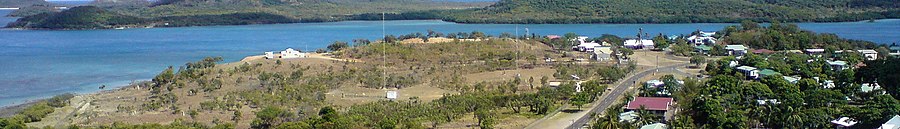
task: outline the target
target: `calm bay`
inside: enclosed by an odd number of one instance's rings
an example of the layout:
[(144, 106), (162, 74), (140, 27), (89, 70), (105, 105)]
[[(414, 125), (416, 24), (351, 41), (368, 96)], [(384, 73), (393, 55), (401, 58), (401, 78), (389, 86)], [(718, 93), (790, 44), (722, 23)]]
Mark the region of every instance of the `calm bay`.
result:
[[(343, 22), (228, 26), (185, 27), (181, 28), (140, 28), (120, 30), (77, 30), (67, 31), (0, 29), (0, 107), (68, 92), (81, 93), (96, 92), (101, 84), (113, 87), (151, 78), (168, 66), (179, 66), (209, 56), (221, 56), (228, 62), (236, 61), (246, 56), (259, 55), (266, 51), (282, 50), (289, 47), (309, 51), (324, 47), (334, 41), (349, 41), (359, 38), (374, 40), (382, 36), (382, 21), (347, 21)], [(524, 33), (526, 27), (531, 33), (542, 34), (563, 34), (571, 32), (594, 37), (603, 34), (612, 34), (622, 36), (634, 36), (639, 28), (652, 35), (662, 33), (668, 35), (689, 33), (696, 30), (717, 31), (733, 23), (651, 24), (548, 24), (526, 25), (498, 24), (461, 24), (432, 20), (412, 20), (410, 21), (386, 21), (385, 26), (388, 34), (398, 35), (432, 30), (445, 33), (481, 31), (493, 35), (497, 35), (503, 32), (515, 32), (518, 25), (520, 33)], [(808, 23), (797, 23), (801, 28), (821, 33), (834, 33), (845, 38), (871, 41), (883, 44), (900, 42), (900, 19), (886, 19), (872, 22)], [(0, 17), (0, 24), (11, 22), (16, 18)], [(5, 15), (13, 10), (0, 10), (0, 15)]]

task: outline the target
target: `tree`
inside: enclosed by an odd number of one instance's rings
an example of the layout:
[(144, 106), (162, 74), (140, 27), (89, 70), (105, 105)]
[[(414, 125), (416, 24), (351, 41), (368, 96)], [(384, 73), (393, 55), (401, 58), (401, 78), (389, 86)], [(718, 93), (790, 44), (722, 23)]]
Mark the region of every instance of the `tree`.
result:
[(542, 87), (547, 85), (549, 78), (546, 76), (542, 76), (540, 80)]
[(673, 54), (680, 56), (686, 56), (691, 55), (691, 52), (695, 50), (694, 49), (691, 44), (689, 44), (685, 41), (682, 39), (678, 39), (676, 44), (673, 45), (675, 46), (670, 47), (670, 51), (671, 50)]
[(235, 121), (240, 121), (242, 117), (242, 114), (240, 110), (235, 110), (233, 113), (233, 115), (232, 120)]
[(289, 116), (289, 112), (287, 112), (277, 107), (271, 106), (269, 106), (256, 113), (256, 118), (251, 124), (252, 127), (257, 128), (269, 128), (273, 127), (281, 122), (281, 118)]
[(355, 39), (353, 40), (354, 46), (365, 46), (371, 43), (372, 42), (367, 39)]
[(487, 109), (482, 108), (478, 108), (475, 112), (475, 115), (478, 121), (479, 127), (482, 129), (493, 129), (494, 123), (494, 115)]
[(529, 78), (528, 83), (530, 87), (530, 89), (534, 89), (535, 88), (534, 85), (534, 77), (532, 76), (530, 77)]
[(690, 58), (690, 63), (694, 64), (696, 68), (697, 67), (701, 67), (699, 66), (707, 61), (706, 60), (705, 57), (699, 55), (695, 55)]
[(338, 51), (345, 48), (349, 47), (349, 44), (346, 42), (340, 41), (336, 41), (331, 44), (327, 46), (328, 50), (333, 51)]
[(398, 41), (396, 40), (398, 40), (396, 36), (392, 35), (388, 35), (384, 37), (383, 40), (386, 43), (393, 43)]
[(757, 23), (753, 21), (747, 20), (743, 20), (745, 21), (741, 21), (741, 25), (742, 29), (746, 31), (747, 30), (752, 30), (760, 28), (760, 25)]
[(670, 47), (669, 46), (668, 38), (661, 34), (660, 34), (652, 39), (655, 44), (656, 48), (660, 48), (661, 49)]
[(628, 59), (628, 56), (635, 54), (634, 53), (632, 49), (624, 47), (619, 47), (616, 51), (624, 57), (621, 58)]
[(873, 83), (877, 82), (888, 94), (893, 95), (895, 99), (900, 97), (900, 74), (897, 74), (896, 71), (900, 71), (900, 58), (889, 58), (884, 60), (868, 61), (866, 63), (866, 67), (859, 68), (856, 74), (856, 80), (866, 83)]
[(169, 66), (169, 67), (152, 79), (152, 80), (157, 86), (166, 84), (170, 83), (175, 80), (174, 79), (175, 75), (174, 74), (174, 70), (172, 66)]
[(590, 94), (585, 92), (579, 92), (572, 96), (569, 102), (571, 104), (578, 107), (578, 109), (581, 109), (583, 105), (589, 103), (590, 101)]

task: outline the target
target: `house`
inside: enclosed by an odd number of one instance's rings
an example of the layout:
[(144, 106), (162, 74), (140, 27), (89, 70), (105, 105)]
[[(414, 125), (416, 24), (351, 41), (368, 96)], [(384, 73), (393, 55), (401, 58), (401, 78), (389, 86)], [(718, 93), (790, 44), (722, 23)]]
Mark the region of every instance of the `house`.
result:
[(655, 123), (651, 124), (642, 126), (641, 127), (640, 129), (667, 129), (667, 125), (662, 123)]
[(829, 65), (830, 67), (831, 65), (831, 70), (839, 71), (840, 70), (844, 70), (850, 68), (847, 65), (849, 64), (845, 61), (835, 60), (837, 61), (826, 61)]
[(670, 40), (675, 40), (681, 37), (682, 36), (675, 35), (671, 35), (666, 38)]
[(578, 51), (585, 52), (592, 52), (596, 49), (595, 48), (603, 46), (601, 44), (593, 42), (588, 42), (586, 43), (582, 43), (576, 46), (576, 50)]
[(552, 39), (550, 40), (555, 39), (559, 39), (562, 37), (558, 35), (547, 35), (546, 38), (548, 39)]
[(705, 54), (709, 54), (709, 53), (712, 48), (706, 45), (700, 45), (693, 47), (695, 48), (695, 52), (696, 51), (699, 53)]
[(760, 78), (766, 77), (769, 76), (780, 75), (782, 74), (771, 69), (764, 69), (759, 71)]
[(666, 84), (662, 81), (658, 80), (651, 80), (646, 82), (645, 83), (645, 87), (652, 87), (656, 88), (664, 86)]
[(395, 100), (397, 99), (399, 95), (397, 91), (393, 90), (389, 91), (387, 91), (386, 94), (386, 98), (391, 100)]
[(826, 49), (806, 49), (805, 48), (804, 53), (811, 55), (817, 55), (824, 54), (825, 50)]
[(771, 54), (776, 52), (771, 50), (765, 49), (756, 49), (752, 51), (752, 53), (757, 54)]
[(798, 76), (791, 77), (793, 76), (782, 76), (785, 81), (786, 81), (793, 84), (797, 84), (799, 81), (800, 80), (803, 78)]
[(835, 81), (830, 80), (826, 80), (824, 81), (820, 84), (824, 87), (822, 88), (828, 88), (828, 89), (836, 87), (835, 83), (833, 82)]
[(735, 60), (731, 61), (730, 60), (728, 66), (731, 67), (737, 67), (739, 65), (739, 61)]
[(619, 122), (629, 122), (627, 123), (635, 122), (638, 116), (638, 113), (634, 111), (627, 111), (629, 112), (620, 113), (619, 116)]
[(788, 53), (792, 53), (801, 54), (804, 52), (800, 50), (785, 50), (784, 52)]
[(859, 122), (858, 120), (847, 117), (842, 117), (835, 120), (832, 120), (831, 123), (834, 124), (837, 129), (850, 129), (851, 127)]
[(900, 115), (896, 115), (883, 124), (878, 128), (876, 129), (900, 129)]
[(651, 48), (651, 50), (654, 46), (654, 44), (652, 40), (636, 39), (629, 39), (624, 41), (624, 46), (628, 48), (636, 49)]
[(611, 47), (605, 46), (602, 46), (594, 48), (593, 55), (592, 55), (594, 59), (598, 61), (602, 61), (611, 60), (611, 55), (613, 52)]
[(890, 47), (889, 48), (890, 52), (889, 55), (894, 56), (900, 56), (900, 46), (892, 46)]
[(697, 35), (689, 37), (686, 40), (690, 43), (694, 44), (695, 46), (700, 45), (715, 44), (717, 43), (716, 38), (712, 37), (708, 37), (696, 36)]
[(758, 68), (747, 66), (739, 66), (741, 67), (737, 67), (737, 70), (741, 72), (749, 79), (758, 79), (759, 77), (759, 70), (756, 69)]
[(700, 32), (696, 35), (693, 35), (685, 39), (690, 43), (693, 43), (695, 46), (702, 45), (716, 44), (717, 42), (715, 37), (712, 37), (717, 33), (715, 32), (710, 32), (698, 31)]
[(550, 82), (549, 83), (548, 81), (547, 86), (553, 87), (557, 87), (561, 86), (562, 82), (554, 81)]
[(265, 52), (265, 58), (268, 59), (273, 59), (280, 58), (284, 59), (295, 58), (303, 58), (307, 57), (306, 53), (302, 53), (299, 51), (295, 50), (291, 48), (287, 48), (287, 49), (276, 54), (275, 52)]
[(758, 105), (762, 105), (775, 104), (781, 104), (781, 102), (780, 102), (776, 99), (758, 99), (760, 100), (756, 100)]
[(743, 45), (726, 45), (725, 49), (727, 50), (729, 55), (736, 56), (743, 56), (747, 51), (747, 47), (746, 47)]
[(287, 48), (285, 51), (281, 51), (280, 54), (281, 58), (285, 59), (294, 58), (305, 58), (306, 56), (306, 54), (302, 53), (291, 48)]
[(860, 90), (863, 92), (868, 92), (866, 93), (881, 89), (880, 85), (877, 83), (865, 83), (861, 84)]
[(626, 110), (630, 111), (634, 111), (639, 110), (643, 107), (644, 109), (653, 113), (665, 114), (666, 113), (670, 110), (672, 105), (673, 105), (673, 98), (663, 97), (637, 97), (626, 105)]
[(874, 50), (856, 50), (867, 60), (876, 60), (878, 56), (878, 52)]
[(265, 52), (265, 58), (268, 59), (272, 59), (276, 58), (276, 54), (275, 56), (274, 52)]

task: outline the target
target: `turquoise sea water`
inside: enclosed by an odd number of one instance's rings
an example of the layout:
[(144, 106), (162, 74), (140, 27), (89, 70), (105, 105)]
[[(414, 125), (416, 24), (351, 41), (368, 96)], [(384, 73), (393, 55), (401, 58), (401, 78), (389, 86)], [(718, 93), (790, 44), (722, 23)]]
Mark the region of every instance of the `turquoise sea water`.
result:
[[(288, 47), (305, 50), (312, 50), (323, 47), (335, 40), (348, 41), (358, 38), (376, 39), (381, 37), (381, 21), (345, 21), (347, 22), (227, 26), (109, 30), (48, 31), (42, 30), (0, 30), (0, 106), (21, 103), (26, 101), (68, 92), (87, 93), (96, 91), (98, 86), (107, 85), (112, 87), (124, 85), (137, 80), (145, 80), (151, 78), (167, 66), (177, 66), (209, 56), (223, 56), (227, 62), (237, 61), (246, 56), (261, 54), (265, 51), (281, 50)], [(606, 33), (622, 36), (635, 36), (639, 27), (651, 34), (663, 33), (668, 35), (688, 33), (695, 30), (719, 30), (726, 26), (735, 24), (709, 23), (695, 24), (563, 24), (521, 25), (522, 34), (526, 26), (532, 33), (545, 34), (563, 34), (569, 32), (575, 32), (582, 35), (595, 36)], [(800, 28), (821, 32), (834, 33), (847, 38), (873, 41), (880, 43), (891, 43), (900, 41), (900, 20), (880, 20), (874, 23), (858, 22), (830, 23), (800, 23)], [(496, 36), (502, 32), (514, 32), (516, 25), (500, 24), (460, 24), (428, 20), (386, 22), (387, 33), (396, 35), (417, 32), (424, 32), (429, 29), (441, 32), (461, 32), (482, 31)], [(2, 17), (0, 25), (16, 19)], [(0, 10), (0, 14), (7, 14), (9, 10)]]

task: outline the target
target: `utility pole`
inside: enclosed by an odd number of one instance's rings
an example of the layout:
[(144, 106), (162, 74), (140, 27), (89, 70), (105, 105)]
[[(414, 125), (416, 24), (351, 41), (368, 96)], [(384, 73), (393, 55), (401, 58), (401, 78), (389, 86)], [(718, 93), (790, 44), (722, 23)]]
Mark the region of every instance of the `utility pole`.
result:
[(382, 67), (383, 74), (382, 79), (383, 77), (382, 84), (382, 88), (386, 88), (387, 86), (386, 77), (387, 79), (386, 72), (387, 69), (386, 64), (386, 46), (387, 42), (386, 39), (385, 20), (385, 14), (386, 13), (382, 12), (382, 35), (383, 33), (382, 40), (382, 53), (383, 65), (382, 63), (383, 69)]

